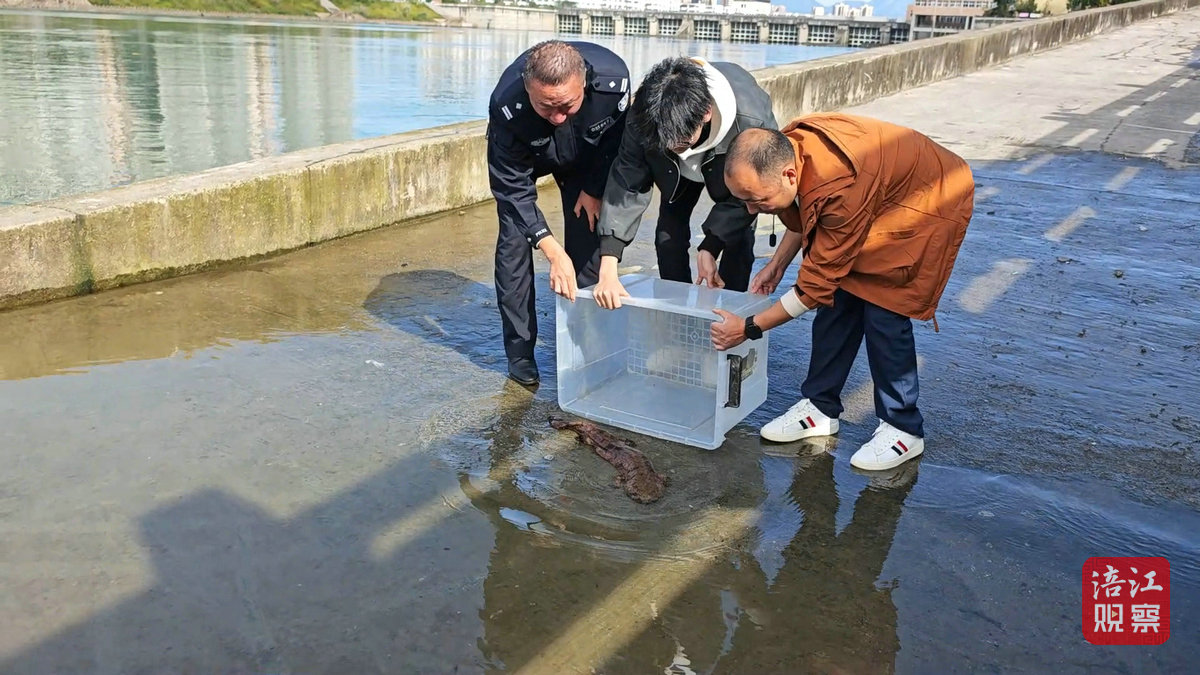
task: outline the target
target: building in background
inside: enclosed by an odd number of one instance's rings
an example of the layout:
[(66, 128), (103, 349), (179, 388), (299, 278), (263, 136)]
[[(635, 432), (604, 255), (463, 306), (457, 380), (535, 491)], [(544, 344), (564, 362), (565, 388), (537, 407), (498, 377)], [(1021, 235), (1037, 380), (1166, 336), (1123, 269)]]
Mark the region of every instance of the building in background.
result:
[(910, 40), (917, 40), (951, 34), (975, 28), (975, 19), (982, 16), (995, 5), (994, 0), (916, 0), (908, 7), (906, 20), (910, 25)]
[(772, 13), (772, 6), (769, 0), (728, 0), (727, 7), (731, 10), (727, 13), (745, 15), (766, 15)]
[[(834, 16), (843, 17), (874, 17), (874, 9), (869, 3), (865, 3), (860, 6), (852, 6), (845, 2), (839, 2), (832, 7), (832, 12)], [(825, 15), (824, 7), (818, 6), (814, 8), (814, 16), (821, 16)]]

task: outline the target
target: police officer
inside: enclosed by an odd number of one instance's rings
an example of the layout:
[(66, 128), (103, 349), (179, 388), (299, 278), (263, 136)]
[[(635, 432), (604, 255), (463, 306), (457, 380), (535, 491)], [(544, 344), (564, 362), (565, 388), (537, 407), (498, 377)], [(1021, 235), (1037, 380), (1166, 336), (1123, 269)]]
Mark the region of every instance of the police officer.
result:
[[(551, 290), (573, 301), (578, 287), (594, 285), (598, 277), (598, 239), (594, 231), (609, 170), (618, 151), (630, 98), (628, 68), (621, 58), (605, 48), (590, 43), (553, 41), (542, 42), (521, 55), (505, 70), (491, 96), (487, 137), (490, 186), (497, 203), (499, 226), (495, 264), (496, 287), (510, 378), (526, 386), (536, 385), (540, 379), (534, 356), (537, 328), (534, 300), (532, 247), (540, 249), (549, 261)], [(555, 240), (537, 204), (536, 179), (552, 173), (561, 193), (566, 248)]]

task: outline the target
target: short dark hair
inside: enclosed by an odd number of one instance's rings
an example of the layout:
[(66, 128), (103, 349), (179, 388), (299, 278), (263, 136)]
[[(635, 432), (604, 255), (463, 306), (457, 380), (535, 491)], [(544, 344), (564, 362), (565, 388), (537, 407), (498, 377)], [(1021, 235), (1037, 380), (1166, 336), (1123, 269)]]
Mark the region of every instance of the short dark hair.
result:
[(787, 165), (795, 163), (795, 152), (788, 137), (776, 129), (762, 128), (751, 128), (738, 134), (728, 148), (724, 170), (729, 173), (732, 167), (739, 164), (746, 164), (761, 178), (780, 170)]
[(586, 79), (586, 63), (578, 50), (563, 41), (555, 40), (548, 40), (537, 44), (530, 49), (522, 71), (522, 77), (525, 82), (533, 81), (552, 86), (560, 85), (577, 76)]
[(630, 123), (638, 134), (652, 147), (664, 151), (686, 143), (702, 124), (713, 103), (704, 69), (697, 62), (682, 56), (665, 59), (654, 66), (643, 80), (635, 95), (631, 110)]

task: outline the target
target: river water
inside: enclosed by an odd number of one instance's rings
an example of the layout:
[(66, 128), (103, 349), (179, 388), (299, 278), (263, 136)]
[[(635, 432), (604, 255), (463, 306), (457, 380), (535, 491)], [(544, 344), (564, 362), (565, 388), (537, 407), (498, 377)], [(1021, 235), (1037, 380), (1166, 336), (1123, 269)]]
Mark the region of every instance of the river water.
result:
[[(180, 173), (192, 172), (303, 148), (486, 117), (486, 100), (504, 66), (530, 45), (552, 35), (539, 32), (234, 20), (38, 12), (0, 12), (0, 204), (27, 203)], [(732, 61), (751, 69), (843, 53), (845, 48), (680, 41), (666, 38), (594, 37), (624, 56), (636, 78), (661, 58), (682, 53)]]

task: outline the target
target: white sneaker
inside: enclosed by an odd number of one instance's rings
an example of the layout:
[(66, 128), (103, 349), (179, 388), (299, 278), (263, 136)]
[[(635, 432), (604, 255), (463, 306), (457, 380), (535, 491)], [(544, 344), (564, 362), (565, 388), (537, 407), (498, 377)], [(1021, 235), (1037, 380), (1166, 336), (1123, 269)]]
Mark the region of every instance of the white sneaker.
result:
[(838, 433), (839, 425), (837, 418), (831, 418), (822, 413), (807, 397), (794, 405), (786, 412), (765, 425), (759, 432), (763, 438), (774, 442), (787, 443), (810, 437), (829, 436)]
[(897, 466), (922, 454), (924, 445), (923, 439), (900, 430), (882, 421), (871, 439), (860, 448), (851, 458), (852, 466), (865, 470), (886, 470)]

